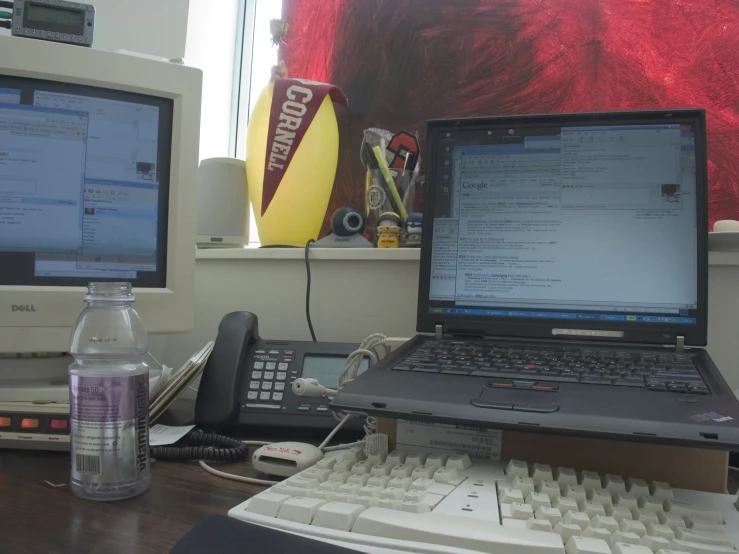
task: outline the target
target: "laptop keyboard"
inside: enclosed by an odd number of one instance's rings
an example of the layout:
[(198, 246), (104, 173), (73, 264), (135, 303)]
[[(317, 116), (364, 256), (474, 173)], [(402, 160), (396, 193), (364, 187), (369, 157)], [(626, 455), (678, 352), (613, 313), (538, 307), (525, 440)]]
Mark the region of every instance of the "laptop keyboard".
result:
[(485, 341), (442, 340), (427, 342), (393, 367), (397, 370), (447, 374), (462, 376), (476, 376), (496, 378), (496, 385), (513, 387), (516, 380), (537, 381), (552, 383), (572, 383), (642, 388), (657, 392), (669, 392), (705, 395), (711, 394), (688, 354), (661, 353), (609, 350), (502, 345)]

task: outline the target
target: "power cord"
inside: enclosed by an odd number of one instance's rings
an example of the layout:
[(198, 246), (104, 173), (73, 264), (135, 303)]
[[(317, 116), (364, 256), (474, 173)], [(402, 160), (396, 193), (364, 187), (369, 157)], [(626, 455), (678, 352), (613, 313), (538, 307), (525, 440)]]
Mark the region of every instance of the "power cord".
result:
[(310, 245), (315, 242), (313, 239), (309, 239), (305, 246), (305, 262), (307, 279), (306, 288), (306, 305), (305, 303), (306, 318), (313, 343), (318, 341), (317, 340), (314, 330), (311, 318), (310, 311), (311, 278), (311, 273), (309, 257), (310, 249)]
[(13, 17), (12, 13), (4, 11), (0, 11), (0, 19), (5, 19), (9, 20), (13, 18)]
[(11, 1), (2, 0), (4, 1), (0, 1), (0, 8), (5, 8), (13, 11), (14, 5), (15, 4)]
[(0, 28), (11, 29), (12, 27), (12, 23), (9, 21), (0, 21)]

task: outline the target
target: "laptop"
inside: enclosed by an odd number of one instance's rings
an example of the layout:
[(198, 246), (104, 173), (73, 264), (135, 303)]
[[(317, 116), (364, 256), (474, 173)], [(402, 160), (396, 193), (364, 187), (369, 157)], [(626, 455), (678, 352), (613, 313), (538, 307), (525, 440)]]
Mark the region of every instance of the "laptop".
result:
[(707, 342), (708, 202), (705, 111), (684, 110), (514, 116), (432, 121), (428, 122), (426, 183), (417, 316), (417, 336), (339, 391), (332, 403), (333, 408), (381, 416), (515, 429), (729, 449), (739, 444), (739, 403), (704, 348)]

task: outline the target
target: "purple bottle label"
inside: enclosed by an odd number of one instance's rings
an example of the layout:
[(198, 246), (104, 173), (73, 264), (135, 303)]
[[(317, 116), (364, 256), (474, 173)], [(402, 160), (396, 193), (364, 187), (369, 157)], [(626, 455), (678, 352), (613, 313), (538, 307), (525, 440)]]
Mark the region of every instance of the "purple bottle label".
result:
[(149, 471), (148, 446), (148, 373), (119, 377), (88, 377), (76, 375), (70, 375), (70, 408), (72, 451), (72, 478), (78, 481), (99, 484), (110, 484), (134, 481)]

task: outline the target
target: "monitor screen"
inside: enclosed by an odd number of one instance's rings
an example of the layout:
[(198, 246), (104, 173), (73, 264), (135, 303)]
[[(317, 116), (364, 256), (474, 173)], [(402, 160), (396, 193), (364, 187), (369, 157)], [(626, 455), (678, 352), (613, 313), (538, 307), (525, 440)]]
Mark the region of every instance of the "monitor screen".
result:
[(88, 86), (0, 75), (0, 269), (0, 286), (85, 286), (88, 282), (104, 280), (129, 281), (136, 287), (164, 288), (166, 284), (167, 230), (173, 111), (173, 100)]
[(690, 122), (669, 124), (538, 126), (475, 128), (445, 133), (440, 132), (435, 144), (433, 227), (428, 313), (483, 317), (600, 321), (648, 324), (696, 324), (698, 313), (698, 253), (695, 130)]

